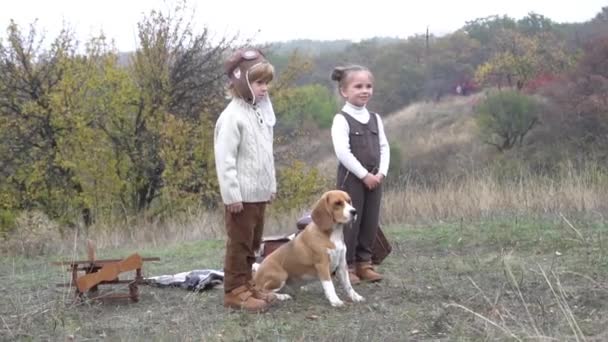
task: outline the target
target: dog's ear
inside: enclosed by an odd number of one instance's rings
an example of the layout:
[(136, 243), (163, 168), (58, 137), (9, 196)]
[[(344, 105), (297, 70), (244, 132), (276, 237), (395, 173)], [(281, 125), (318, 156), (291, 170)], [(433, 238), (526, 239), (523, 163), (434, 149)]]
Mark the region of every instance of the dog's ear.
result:
[(311, 216), (313, 221), (318, 227), (323, 228), (331, 227), (333, 221), (329, 207), (329, 203), (330, 199), (327, 193), (318, 200), (313, 209)]

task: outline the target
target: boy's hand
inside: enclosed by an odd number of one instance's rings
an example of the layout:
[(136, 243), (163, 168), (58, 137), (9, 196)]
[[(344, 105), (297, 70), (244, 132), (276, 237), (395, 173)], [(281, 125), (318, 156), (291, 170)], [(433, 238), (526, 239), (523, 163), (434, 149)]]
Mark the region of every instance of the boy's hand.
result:
[(235, 202), (237, 203), (233, 203), (226, 206), (228, 211), (233, 214), (241, 212), (243, 210), (243, 206), (242, 202)]
[(276, 193), (272, 192), (274, 193), (271, 193), (271, 197), (270, 198), (269, 203), (273, 202), (276, 198)]

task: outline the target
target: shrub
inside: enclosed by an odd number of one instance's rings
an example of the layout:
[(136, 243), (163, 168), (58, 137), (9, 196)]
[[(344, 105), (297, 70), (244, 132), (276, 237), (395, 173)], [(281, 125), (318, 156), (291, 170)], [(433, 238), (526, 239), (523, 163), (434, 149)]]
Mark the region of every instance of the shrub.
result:
[(477, 108), (477, 113), (476, 120), (482, 140), (486, 143), (495, 147), (501, 152), (511, 149), (517, 144), (521, 144), (525, 136), (538, 122), (539, 104), (533, 97), (522, 94), (514, 90), (507, 90), (505, 91), (498, 91), (489, 95)]
[(283, 91), (277, 97), (273, 99), (273, 104), (277, 113), (279, 116), (278, 123), (280, 127), (289, 131), (296, 130), (306, 123), (313, 123), (320, 128), (329, 128), (331, 124), (338, 105), (332, 93), (326, 88), (317, 84), (291, 88)]
[(328, 180), (321, 175), (318, 169), (307, 167), (304, 162), (297, 160), (290, 165), (282, 169), (278, 175), (278, 198), (274, 205), (279, 211), (291, 210), (297, 208), (303, 208), (309, 206), (311, 201), (317, 198), (326, 187)]
[(0, 238), (3, 238), (5, 236), (14, 229), (15, 225), (15, 221), (16, 219), (14, 213), (8, 210), (2, 209), (0, 211)]

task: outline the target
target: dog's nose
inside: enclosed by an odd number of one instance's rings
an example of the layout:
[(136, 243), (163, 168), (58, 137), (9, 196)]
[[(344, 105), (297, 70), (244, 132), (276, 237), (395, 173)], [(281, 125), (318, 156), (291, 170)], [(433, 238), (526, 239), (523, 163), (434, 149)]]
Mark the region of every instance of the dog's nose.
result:
[(352, 216), (356, 216), (357, 214), (357, 210), (355, 208), (351, 208), (353, 209), (350, 209), (350, 213)]

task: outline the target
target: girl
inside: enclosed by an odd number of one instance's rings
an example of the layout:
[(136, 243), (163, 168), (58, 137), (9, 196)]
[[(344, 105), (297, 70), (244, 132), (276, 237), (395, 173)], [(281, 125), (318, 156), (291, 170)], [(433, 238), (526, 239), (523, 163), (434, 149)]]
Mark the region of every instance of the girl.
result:
[(373, 93), (373, 75), (367, 68), (357, 65), (335, 67), (331, 76), (332, 80), (337, 81), (339, 94), (344, 98), (345, 104), (340, 112), (335, 115), (331, 130), (332, 141), (339, 163), (337, 181), (337, 187), (349, 193), (358, 216), (349, 229), (345, 229), (345, 241), (347, 249), (347, 260), (351, 284), (358, 284), (361, 280), (374, 282), (382, 279), (381, 275), (375, 271), (371, 263), (372, 245), (378, 230), (382, 188), (382, 183), (387, 174), (390, 156), (388, 143), (380, 116), (367, 110), (366, 106)]
[(225, 70), (230, 79), (230, 91), (234, 97), (221, 114), (216, 123), (214, 135), (214, 147), (216, 168), (222, 200), (225, 205), (225, 222), (227, 237), (224, 270), (224, 306), (255, 312), (264, 311), (275, 297), (271, 294), (258, 291), (252, 281), (252, 265), (255, 260), (254, 252), (259, 248), (263, 234), (265, 206), (273, 199), (276, 193), (276, 183), (273, 152), (273, 127), (276, 120), (268, 94), (268, 85), (274, 76), (274, 69), (259, 50), (253, 49), (237, 50), (225, 63)]

